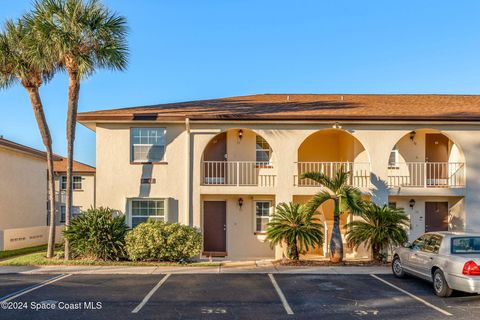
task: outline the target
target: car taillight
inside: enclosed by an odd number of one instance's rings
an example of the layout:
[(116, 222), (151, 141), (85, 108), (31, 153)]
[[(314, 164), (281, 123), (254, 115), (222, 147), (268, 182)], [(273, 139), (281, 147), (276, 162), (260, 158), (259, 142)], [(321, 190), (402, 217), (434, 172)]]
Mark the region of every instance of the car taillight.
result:
[(478, 266), (473, 260), (469, 260), (471, 261), (466, 262), (463, 268), (463, 272), (461, 272), (465, 275), (480, 275), (480, 266)]

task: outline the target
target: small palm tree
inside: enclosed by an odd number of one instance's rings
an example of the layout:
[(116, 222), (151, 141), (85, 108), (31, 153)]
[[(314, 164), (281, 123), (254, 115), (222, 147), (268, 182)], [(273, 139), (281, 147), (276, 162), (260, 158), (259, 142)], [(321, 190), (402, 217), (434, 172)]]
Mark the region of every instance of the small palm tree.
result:
[[(128, 52), (126, 38), (127, 30), (125, 18), (110, 11), (97, 0), (91, 0), (87, 2), (80, 0), (37, 0), (34, 4), (34, 11), (29, 17), (36, 27), (36, 31), (42, 38), (42, 44), (49, 49), (49, 56), (55, 56), (60, 67), (66, 70), (69, 78), (68, 97), (68, 105), (66, 129), (67, 141), (67, 176), (65, 225), (67, 229), (70, 224), (72, 203), (72, 172), (77, 113), (81, 81), (91, 75), (99, 68), (107, 68), (113, 70), (122, 70), (126, 68)], [(68, 239), (65, 243), (65, 258), (69, 259), (69, 246)]]
[(381, 254), (385, 249), (405, 243), (408, 238), (406, 230), (409, 224), (409, 219), (405, 214), (403, 209), (392, 208), (387, 205), (381, 207), (372, 203), (365, 205), (364, 210), (358, 215), (364, 220), (355, 221), (351, 222), (346, 225), (347, 230), (346, 237), (348, 243), (357, 248), (363, 243), (367, 248), (372, 250), (374, 260), (382, 260)]
[(311, 247), (315, 247), (323, 243), (323, 236), (322, 225), (318, 222), (319, 220), (313, 217), (313, 212), (308, 211), (307, 206), (291, 202), (289, 203), (281, 203), (276, 207), (276, 211), (271, 221), (268, 225), (267, 234), (267, 239), (271, 241), (272, 247), (278, 244), (287, 243), (287, 254), (290, 259), (299, 260), (300, 251), (307, 250)]
[(347, 184), (348, 182), (349, 173), (340, 168), (335, 174), (333, 179), (320, 172), (308, 172), (302, 175), (302, 178), (310, 179), (322, 185), (324, 189), (315, 195), (307, 204), (309, 212), (313, 212), (324, 203), (329, 200), (334, 200), (334, 222), (332, 230), (332, 235), (330, 241), (330, 261), (335, 263), (343, 261), (343, 243), (340, 230), (340, 214), (348, 212), (355, 214), (362, 212), (362, 206), (361, 193), (359, 189)]
[(7, 21), (4, 30), (0, 34), (0, 89), (7, 88), (15, 84), (19, 83), (25, 88), (28, 93), (43, 143), (46, 149), (47, 159), (47, 166), (49, 197), (48, 201), (50, 209), (50, 225), (48, 241), (47, 258), (53, 257), (55, 241), (55, 226), (56, 222), (55, 205), (55, 193), (52, 140), (48, 124), (45, 116), (43, 104), (39, 92), (41, 85), (52, 78), (56, 68), (55, 61), (49, 58), (42, 43), (39, 42), (26, 20), (23, 18), (17, 21)]

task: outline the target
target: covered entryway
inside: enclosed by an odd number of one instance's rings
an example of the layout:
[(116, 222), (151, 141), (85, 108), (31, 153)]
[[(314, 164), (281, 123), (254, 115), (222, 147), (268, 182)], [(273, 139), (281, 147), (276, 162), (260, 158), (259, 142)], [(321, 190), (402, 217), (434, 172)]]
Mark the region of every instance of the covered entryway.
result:
[(203, 224), (204, 242), (203, 255), (210, 256), (216, 256), (223, 257), (227, 255), (226, 248), (226, 201), (204, 201), (204, 218)]
[(448, 202), (425, 202), (425, 232), (448, 231)]

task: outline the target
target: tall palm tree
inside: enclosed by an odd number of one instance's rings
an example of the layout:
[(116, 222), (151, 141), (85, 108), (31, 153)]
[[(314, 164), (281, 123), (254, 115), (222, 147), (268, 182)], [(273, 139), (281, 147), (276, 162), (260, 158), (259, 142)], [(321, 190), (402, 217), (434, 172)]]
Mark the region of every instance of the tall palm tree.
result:
[(307, 204), (308, 210), (314, 212), (320, 206), (327, 201), (334, 200), (334, 221), (330, 243), (330, 261), (335, 263), (343, 261), (343, 245), (340, 228), (340, 214), (349, 212), (356, 214), (361, 212), (362, 208), (361, 192), (358, 188), (348, 185), (349, 174), (341, 167), (332, 178), (320, 172), (307, 172), (302, 175), (302, 179), (310, 179), (318, 183), (323, 186), (323, 190), (317, 193)]
[[(80, 0), (37, 0), (34, 5), (33, 16), (37, 31), (41, 34), (45, 45), (50, 50), (50, 54), (56, 57), (60, 66), (66, 70), (69, 79), (68, 94), (68, 109), (66, 127), (67, 149), (67, 169), (66, 210), (65, 223), (66, 229), (70, 225), (72, 202), (72, 172), (77, 113), (80, 90), (80, 81), (91, 75), (99, 68), (105, 68), (113, 70), (122, 70), (126, 69), (128, 52), (126, 39), (127, 29), (125, 18), (112, 12), (97, 0), (91, 0), (87, 2)], [(65, 258), (69, 259), (69, 243), (65, 241)]]
[(272, 247), (285, 242), (287, 245), (287, 253), (288, 257), (294, 260), (299, 260), (300, 251), (307, 250), (311, 247), (315, 247), (323, 242), (322, 224), (318, 223), (319, 220), (313, 217), (313, 212), (309, 212), (307, 206), (295, 203), (281, 203), (277, 206), (275, 214), (268, 225), (267, 234), (267, 239), (271, 241)]
[(4, 30), (0, 34), (0, 88), (7, 88), (15, 84), (20, 83), (27, 91), (47, 155), (47, 167), (49, 195), (48, 201), (50, 209), (50, 225), (48, 241), (47, 257), (52, 258), (53, 254), (55, 242), (55, 227), (56, 223), (55, 202), (55, 191), (53, 161), (52, 140), (49, 128), (46, 119), (42, 102), (40, 97), (39, 90), (42, 84), (48, 81), (52, 78), (56, 68), (54, 62), (43, 49), (43, 45), (37, 41), (34, 33), (23, 18), (15, 22), (10, 20), (6, 22)]
[(358, 248), (361, 244), (365, 244), (367, 248), (372, 250), (374, 260), (381, 260), (381, 254), (386, 249), (390, 247), (400, 245), (406, 242), (408, 238), (406, 230), (409, 225), (409, 219), (405, 214), (403, 209), (392, 208), (387, 205), (381, 207), (373, 203), (366, 205), (364, 209), (359, 215), (364, 220), (355, 221), (351, 222), (346, 225), (347, 230), (346, 239), (349, 244)]

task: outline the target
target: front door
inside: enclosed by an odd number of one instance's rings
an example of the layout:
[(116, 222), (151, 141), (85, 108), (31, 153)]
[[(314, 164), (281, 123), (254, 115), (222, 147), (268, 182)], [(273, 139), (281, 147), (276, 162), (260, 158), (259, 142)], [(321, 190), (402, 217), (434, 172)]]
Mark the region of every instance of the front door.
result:
[(448, 184), (448, 147), (449, 139), (442, 134), (426, 134), (425, 156), (425, 160), (427, 164), (426, 170), (427, 184), (431, 186), (440, 186)]
[(425, 232), (444, 231), (448, 231), (448, 202), (425, 202)]
[(226, 247), (226, 201), (204, 201), (204, 219), (203, 223), (204, 241), (204, 245), (203, 254), (207, 256), (227, 256)]

